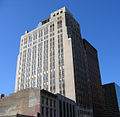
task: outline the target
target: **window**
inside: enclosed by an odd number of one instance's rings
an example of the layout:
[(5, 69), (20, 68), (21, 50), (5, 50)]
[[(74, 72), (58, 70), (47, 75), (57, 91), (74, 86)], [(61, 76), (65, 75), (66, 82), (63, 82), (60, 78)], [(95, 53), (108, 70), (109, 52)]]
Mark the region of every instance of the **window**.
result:
[(65, 102), (63, 102), (63, 112), (64, 110), (63, 114), (64, 112), (64, 117), (66, 116), (66, 113)]
[(52, 99), (50, 99), (50, 105), (52, 108)]
[(42, 104), (44, 104), (44, 97), (42, 95)]
[(72, 116), (72, 105), (70, 103), (70, 116)]
[(69, 104), (67, 102), (67, 116), (69, 117)]
[(42, 107), (42, 116), (44, 116), (44, 107)]
[[(56, 117), (56, 110), (54, 110), (54, 117)], [(64, 117), (65, 117), (65, 116), (64, 115)]]
[(60, 13), (63, 13), (63, 11), (60, 11)]
[(45, 28), (44, 29), (44, 35), (48, 34), (48, 27), (47, 27)]
[(48, 38), (48, 35), (44, 37), (44, 40)]
[(50, 25), (50, 32), (53, 32), (54, 30), (54, 24)]
[(28, 43), (32, 42), (32, 35), (29, 35), (28, 39)]
[(48, 98), (46, 98), (46, 105), (48, 105)]
[(48, 117), (48, 108), (46, 108), (46, 117)]
[(37, 33), (36, 31), (33, 35), (33, 40), (37, 39)]
[(54, 99), (54, 108), (56, 108), (56, 101)]
[(24, 38), (24, 44), (27, 44), (27, 38), (28, 37)]
[(60, 28), (62, 28), (62, 20), (61, 20), (57, 22), (57, 26), (58, 30)]
[(37, 43), (37, 41), (35, 41), (34, 40), (33, 45)]
[(61, 33), (62, 31), (62, 29), (58, 30), (58, 33)]
[[(60, 111), (59, 115), (60, 113), (60, 117), (62, 117), (62, 103), (60, 99), (59, 103), (59, 107)], [(69, 116), (68, 115), (68, 117), (69, 117)]]
[(50, 117), (52, 117), (52, 109), (50, 109)]
[(39, 37), (42, 37), (43, 34), (43, 30), (41, 30), (43, 29), (39, 30), (38, 34), (39, 32)]

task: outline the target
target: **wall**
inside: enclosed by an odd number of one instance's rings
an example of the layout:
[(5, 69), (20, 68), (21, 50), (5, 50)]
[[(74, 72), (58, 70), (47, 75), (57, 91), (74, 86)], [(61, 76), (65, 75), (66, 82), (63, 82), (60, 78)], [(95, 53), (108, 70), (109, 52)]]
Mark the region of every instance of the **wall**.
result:
[(11, 115), (16, 115), (17, 113), (27, 115), (36, 115), (37, 112), (40, 112), (40, 90), (38, 89), (27, 89), (25, 90), (20, 91), (16, 93), (15, 93), (3, 98), (4, 99), (0, 99), (0, 116)]

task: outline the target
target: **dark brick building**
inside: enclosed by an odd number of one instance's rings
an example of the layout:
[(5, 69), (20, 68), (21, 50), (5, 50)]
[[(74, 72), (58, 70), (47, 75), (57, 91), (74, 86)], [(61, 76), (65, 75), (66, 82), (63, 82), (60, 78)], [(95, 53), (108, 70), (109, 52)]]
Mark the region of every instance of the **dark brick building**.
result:
[(103, 85), (103, 89), (105, 101), (106, 115), (106, 117), (120, 117), (120, 86), (118, 86), (118, 85), (114, 83), (109, 83), (111, 84), (107, 84)]
[(91, 87), (92, 97), (93, 111), (94, 117), (103, 117), (104, 115), (104, 99), (102, 89), (101, 77), (100, 72), (98, 58), (97, 51), (87, 40), (83, 39), (83, 44), (85, 49), (86, 55), (86, 60), (88, 71), (89, 82)]

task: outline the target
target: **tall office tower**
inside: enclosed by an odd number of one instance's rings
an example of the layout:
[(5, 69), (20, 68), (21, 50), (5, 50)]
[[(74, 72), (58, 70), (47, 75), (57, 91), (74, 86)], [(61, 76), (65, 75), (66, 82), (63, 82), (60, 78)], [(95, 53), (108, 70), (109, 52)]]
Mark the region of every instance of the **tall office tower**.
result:
[(111, 83), (103, 85), (104, 96), (105, 98), (105, 103), (106, 117), (120, 117), (120, 86), (114, 83)]
[(54, 93), (59, 93), (77, 102), (77, 104), (82, 107), (80, 108), (91, 109), (92, 111), (91, 102), (91, 101), (89, 82), (87, 74), (86, 63), (84, 46), (83, 45), (80, 31), (80, 27), (78, 23), (73, 17), (69, 11), (64, 7), (52, 13), (51, 13), (50, 17), (40, 22), (37, 28), (30, 32), (26, 31), (25, 35), (21, 36), (20, 49), (18, 57), (17, 67), (16, 78), (15, 92), (16, 92), (23, 89), (33, 87), (31, 88), (37, 87), (41, 89), (44, 89)]
[(101, 78), (100, 74), (99, 65), (97, 51), (87, 40), (83, 39), (83, 42), (86, 53), (88, 68), (88, 73), (91, 87), (92, 97), (93, 111), (94, 117), (103, 117), (104, 115), (104, 98), (102, 88)]

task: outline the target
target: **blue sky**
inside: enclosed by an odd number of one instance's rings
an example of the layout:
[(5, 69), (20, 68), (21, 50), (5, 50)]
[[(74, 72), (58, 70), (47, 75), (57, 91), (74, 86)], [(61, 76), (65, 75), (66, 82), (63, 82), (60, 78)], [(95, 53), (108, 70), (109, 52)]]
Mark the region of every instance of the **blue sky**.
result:
[(116, 82), (119, 86), (120, 84), (120, 77), (119, 72), (120, 74), (120, 0), (0, 0), (0, 93), (5, 93), (3, 94), (7, 95), (14, 92), (15, 80), (16, 70), (17, 58), (19, 51), (20, 39), (21, 35), (23, 35), (25, 31), (26, 30), (30, 30), (28, 31), (35, 29), (38, 23), (38, 22), (47, 17), (49, 17), (50, 13), (64, 6), (68, 8), (79, 23), (81, 27), (81, 29), (82, 37), (87, 39), (98, 51), (99, 60), (100, 66), (101, 76), (103, 84), (112, 82)]

